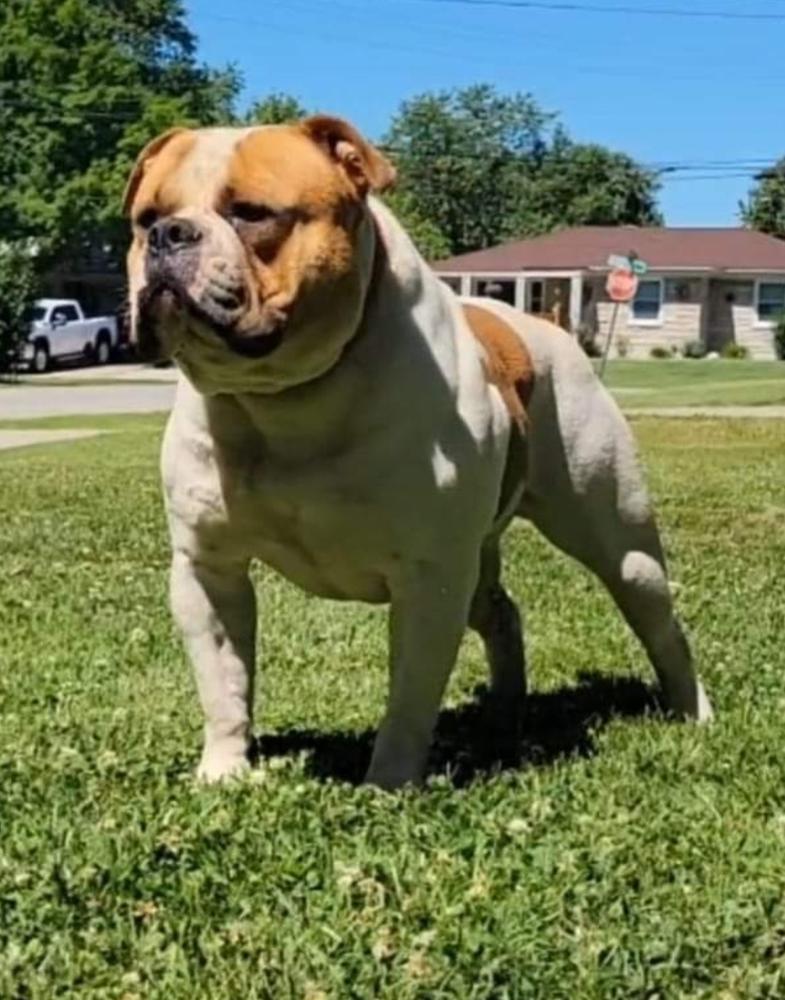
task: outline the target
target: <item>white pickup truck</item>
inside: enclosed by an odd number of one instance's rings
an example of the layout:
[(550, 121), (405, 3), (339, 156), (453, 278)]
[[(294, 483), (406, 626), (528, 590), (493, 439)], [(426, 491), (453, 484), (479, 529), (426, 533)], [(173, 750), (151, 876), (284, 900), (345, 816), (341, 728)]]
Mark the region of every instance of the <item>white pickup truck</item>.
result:
[(19, 362), (38, 374), (47, 370), (53, 361), (83, 359), (91, 364), (107, 364), (119, 345), (118, 323), (113, 316), (86, 318), (78, 301), (62, 299), (41, 299), (36, 302), (32, 311), (31, 331), (28, 338), (20, 347)]

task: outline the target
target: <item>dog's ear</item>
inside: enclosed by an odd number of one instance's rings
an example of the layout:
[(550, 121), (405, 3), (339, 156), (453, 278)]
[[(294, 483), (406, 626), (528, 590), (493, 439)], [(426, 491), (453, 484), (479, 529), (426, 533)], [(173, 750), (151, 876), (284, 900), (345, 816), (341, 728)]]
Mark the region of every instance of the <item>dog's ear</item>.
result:
[(134, 198), (146, 171), (153, 160), (175, 136), (188, 131), (180, 126), (164, 132), (146, 145), (138, 156), (125, 188), (122, 200), (122, 208), (123, 214), (128, 214)]
[(349, 123), (341, 119), (325, 115), (316, 115), (305, 119), (298, 125), (310, 138), (324, 149), (332, 159), (341, 167), (360, 195), (364, 196), (369, 192), (382, 192), (388, 190), (395, 182), (396, 172), (391, 163)]

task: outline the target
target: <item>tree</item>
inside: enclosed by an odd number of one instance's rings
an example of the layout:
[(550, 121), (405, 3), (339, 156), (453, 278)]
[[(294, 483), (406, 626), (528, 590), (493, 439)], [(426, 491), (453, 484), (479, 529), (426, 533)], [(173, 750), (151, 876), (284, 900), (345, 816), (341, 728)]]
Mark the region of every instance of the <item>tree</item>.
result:
[(286, 124), (304, 118), (308, 113), (296, 97), (279, 92), (272, 92), (254, 103), (245, 115), (245, 121), (249, 124)]
[(5, 0), (0, 9), (0, 156), (0, 232), (11, 241), (33, 236), (39, 243), (43, 262), (65, 252), (76, 256), (97, 248), (117, 261), (127, 236), (120, 214), (120, 196), (138, 149), (156, 134), (174, 124), (216, 123), (230, 117), (239, 82), (234, 70), (212, 71), (197, 63), (195, 39), (186, 26), (181, 0)]
[(748, 201), (739, 205), (742, 221), (749, 227), (785, 240), (785, 157), (770, 169), (761, 174), (757, 184), (750, 193)]
[(636, 225), (643, 226), (662, 225), (663, 220), (657, 206), (656, 195), (659, 186), (655, 175), (639, 166), (631, 157), (595, 144), (574, 144), (563, 132), (557, 132), (552, 146), (533, 175), (522, 178), (516, 206), (505, 226), (507, 236), (534, 236), (564, 227), (586, 225)]
[(38, 290), (38, 279), (35, 262), (37, 248), (34, 242), (29, 241), (0, 242), (0, 371), (6, 369), (13, 359), (16, 346), (29, 331), (29, 314)]
[(399, 189), (407, 194), (418, 213), (444, 234), (452, 253), (459, 253), (497, 242), (515, 205), (515, 193), (523, 176), (532, 172), (545, 152), (552, 117), (540, 109), (529, 95), (500, 96), (491, 86), (479, 85), (462, 90), (425, 94), (404, 103), (392, 123), (382, 145), (390, 150), (399, 171)]
[(407, 191), (393, 190), (384, 196), (384, 200), (407, 231), (419, 251), (426, 260), (433, 261), (447, 257), (450, 253), (450, 245), (447, 239), (434, 223), (422, 215)]
[(585, 224), (656, 224), (662, 221), (656, 206), (657, 176), (636, 164), (631, 158), (599, 146), (574, 144), (552, 114), (541, 109), (529, 94), (502, 95), (486, 84), (462, 90), (425, 94), (403, 104), (383, 142), (398, 164), (400, 190), (409, 198), (413, 209), (445, 236), (452, 254), (489, 246), (509, 238), (536, 235), (562, 226)]

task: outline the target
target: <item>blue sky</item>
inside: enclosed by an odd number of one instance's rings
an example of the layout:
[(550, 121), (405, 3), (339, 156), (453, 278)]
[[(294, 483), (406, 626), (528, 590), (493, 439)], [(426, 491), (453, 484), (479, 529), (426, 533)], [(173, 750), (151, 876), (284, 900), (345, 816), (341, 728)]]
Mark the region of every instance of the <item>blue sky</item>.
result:
[[(596, 5), (774, 14), (782, 19), (751, 21), (511, 8), (456, 4), (439, 0), (245, 0), (185, 0), (192, 26), (199, 36), (201, 57), (213, 64), (236, 63), (245, 77), (245, 101), (273, 90), (295, 94), (307, 108), (337, 113), (349, 118), (371, 137), (378, 137), (403, 99), (427, 90), (490, 82), (505, 91), (528, 91), (547, 109), (554, 110), (575, 139), (599, 142), (627, 152), (645, 163), (727, 161), (745, 161), (744, 167), (722, 167), (721, 174), (752, 172), (751, 162), (785, 155), (785, 135), (781, 135), (785, 71), (781, 58), (785, 36), (785, 0), (595, 0)], [(706, 177), (712, 170), (703, 168), (666, 178), (660, 201), (670, 225), (735, 225), (738, 205), (752, 183), (750, 176)], [(577, 7), (592, 0), (575, 0)]]

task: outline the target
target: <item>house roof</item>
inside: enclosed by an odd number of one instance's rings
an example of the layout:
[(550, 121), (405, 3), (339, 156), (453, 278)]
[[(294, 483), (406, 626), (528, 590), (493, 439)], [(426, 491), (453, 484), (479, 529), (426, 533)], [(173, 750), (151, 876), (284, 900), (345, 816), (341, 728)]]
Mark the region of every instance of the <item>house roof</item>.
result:
[(526, 270), (606, 269), (609, 255), (635, 252), (655, 270), (707, 269), (712, 270), (771, 272), (785, 271), (785, 241), (750, 230), (738, 228), (649, 228), (624, 226), (620, 227), (581, 227), (564, 230), (536, 238), (512, 242), (436, 262), (433, 266), (439, 272), (466, 273), (505, 273)]

